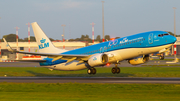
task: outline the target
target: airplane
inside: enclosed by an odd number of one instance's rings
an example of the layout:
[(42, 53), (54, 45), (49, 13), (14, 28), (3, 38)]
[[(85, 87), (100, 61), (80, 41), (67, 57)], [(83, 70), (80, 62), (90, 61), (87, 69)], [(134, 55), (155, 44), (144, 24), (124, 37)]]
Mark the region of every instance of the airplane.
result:
[(11, 48), (4, 38), (3, 39), (6, 44), (8, 50), (12, 52), (19, 53), (36, 55), (45, 56), (47, 57), (41, 60), (15, 60), (18, 61), (35, 62), (39, 62), (40, 66), (42, 66), (50, 69), (51, 70), (59, 70), (70, 71), (86, 69), (88, 74), (96, 74), (96, 70), (94, 67), (100, 66), (104, 66), (107, 64), (115, 64), (115, 67), (112, 68), (111, 71), (113, 74), (117, 74), (121, 71), (118, 65), (121, 61), (126, 60), (131, 64), (133, 65), (137, 65), (145, 63), (149, 60), (149, 54), (157, 52), (164, 52), (169, 49), (169, 47), (173, 45), (176, 42), (177, 38), (164, 31), (153, 31), (145, 32), (129, 36), (124, 37), (117, 39), (93, 45), (72, 50), (67, 50), (56, 48), (49, 39), (38, 24), (36, 23), (38, 22), (35, 22), (31, 23), (36, 40), (37, 44), (38, 44), (39, 52), (25, 52), (14, 50)]

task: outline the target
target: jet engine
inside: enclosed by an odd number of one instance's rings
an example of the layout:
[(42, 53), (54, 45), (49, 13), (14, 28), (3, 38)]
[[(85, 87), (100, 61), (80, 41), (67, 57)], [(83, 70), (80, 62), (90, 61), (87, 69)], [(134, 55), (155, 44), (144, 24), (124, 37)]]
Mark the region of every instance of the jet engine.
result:
[(103, 65), (106, 65), (104, 64), (108, 63), (109, 60), (107, 54), (100, 53), (102, 54), (96, 54), (92, 56), (88, 59), (88, 64), (92, 67)]
[(140, 57), (133, 59), (128, 60), (129, 63), (133, 65), (136, 65), (146, 63), (149, 59), (149, 55), (145, 55), (142, 57)]

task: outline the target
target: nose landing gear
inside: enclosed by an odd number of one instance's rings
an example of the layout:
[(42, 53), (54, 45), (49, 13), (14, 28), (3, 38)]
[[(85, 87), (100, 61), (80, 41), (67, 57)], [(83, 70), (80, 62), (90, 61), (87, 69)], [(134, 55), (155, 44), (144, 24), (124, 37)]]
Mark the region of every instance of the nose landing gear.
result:
[(164, 55), (160, 55), (159, 59), (162, 60), (164, 60)]

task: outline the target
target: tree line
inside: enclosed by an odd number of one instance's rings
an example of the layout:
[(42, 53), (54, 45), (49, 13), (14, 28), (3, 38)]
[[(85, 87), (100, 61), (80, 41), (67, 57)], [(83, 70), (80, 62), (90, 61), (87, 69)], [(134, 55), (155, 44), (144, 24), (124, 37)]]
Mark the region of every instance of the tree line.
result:
[[(67, 40), (71, 42), (74, 41), (86, 41), (90, 43), (92, 42), (92, 38), (89, 37), (89, 35), (81, 35), (81, 37), (79, 38), (71, 39)], [(9, 42), (16, 42), (16, 34), (7, 34), (9, 35), (4, 35), (3, 38), (4, 38)], [(93, 40), (95, 41), (102, 42), (102, 39), (100, 35), (96, 35), (98, 36)], [(18, 36), (18, 41), (21, 42), (28, 42), (28, 37), (27, 37), (23, 39), (20, 39)], [(105, 35), (105, 41), (106, 41), (109, 40), (107, 41), (111, 40), (111, 39), (110, 35)], [(34, 36), (30, 36), (30, 42), (36, 42), (36, 41)], [(61, 40), (57, 40), (56, 38), (56, 40), (52, 38), (48, 38), (52, 41), (63, 41)], [(174, 36), (174, 33), (170, 32), (171, 31), (167, 31), (168, 33)], [(176, 35), (176, 37), (180, 37), (180, 35)], [(121, 37), (119, 37), (114, 38), (117, 39)], [(2, 39), (1, 40), (2, 42)]]
[[(71, 39), (67, 40), (71, 42), (74, 41), (83, 41), (92, 42), (92, 39), (88, 36), (90, 35), (81, 35), (81, 37), (79, 38)], [(9, 35), (4, 35), (3, 38), (4, 38), (8, 41), (6, 42), (16, 42), (16, 34), (7, 34)], [(22, 39), (18, 37), (18, 41), (21, 42), (28, 42), (28, 37), (27, 37), (23, 39)], [(96, 38), (96, 39), (93, 40), (95, 41), (102, 42), (102, 39), (100, 35), (99, 34)], [(30, 36), (30, 42), (36, 42), (36, 41), (34, 36)], [(111, 39), (109, 35), (105, 35), (105, 41), (108, 40), (110, 40)], [(63, 41), (61, 40), (56, 39), (56, 40), (52, 38), (48, 38), (52, 41)], [(116, 37), (116, 39), (119, 38), (121, 37)]]

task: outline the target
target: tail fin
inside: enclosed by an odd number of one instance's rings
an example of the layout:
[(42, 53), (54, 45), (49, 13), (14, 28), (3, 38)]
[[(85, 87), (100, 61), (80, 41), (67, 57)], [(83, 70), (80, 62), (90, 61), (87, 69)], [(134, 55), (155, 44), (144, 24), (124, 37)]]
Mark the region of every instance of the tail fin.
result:
[(38, 44), (39, 52), (46, 53), (61, 53), (67, 51), (65, 50), (56, 48), (49, 39), (37, 23), (38, 22), (34, 22), (30, 24), (32, 24), (32, 26), (36, 40), (37, 44)]

